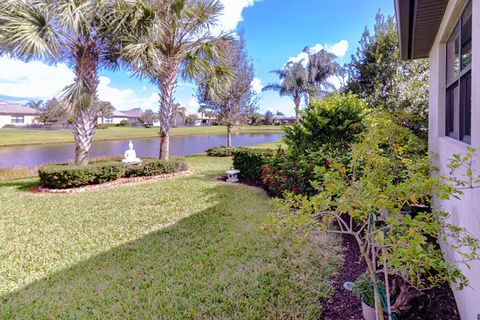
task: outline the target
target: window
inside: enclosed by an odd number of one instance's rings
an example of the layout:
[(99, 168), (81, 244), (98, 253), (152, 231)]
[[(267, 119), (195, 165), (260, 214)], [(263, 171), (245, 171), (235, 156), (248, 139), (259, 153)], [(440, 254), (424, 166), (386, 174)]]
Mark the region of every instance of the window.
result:
[(11, 116), (11, 123), (14, 124), (23, 124), (24, 122), (24, 116)]
[(111, 117), (106, 117), (104, 118), (105, 124), (113, 124), (113, 118)]
[(467, 143), (471, 143), (471, 73), (472, 51), (472, 5), (470, 1), (449, 39), (446, 48), (447, 49), (446, 56), (447, 61), (446, 66), (447, 70), (446, 75), (446, 135), (450, 137)]

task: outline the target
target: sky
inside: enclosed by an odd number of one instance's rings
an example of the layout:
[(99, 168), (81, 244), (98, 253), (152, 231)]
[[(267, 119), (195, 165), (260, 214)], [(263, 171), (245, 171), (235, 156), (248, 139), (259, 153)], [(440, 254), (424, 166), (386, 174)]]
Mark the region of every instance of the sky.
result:
[[(385, 15), (394, 15), (393, 0), (220, 0), (224, 6), (224, 14), (219, 20), (218, 28), (227, 31), (244, 32), (248, 52), (254, 63), (256, 76), (251, 86), (258, 94), (259, 100), (258, 105), (260, 113), (280, 111), (286, 115), (293, 115), (293, 101), (288, 97), (279, 97), (277, 92), (261, 92), (264, 85), (279, 81), (271, 70), (280, 69), (289, 61), (299, 61), (303, 59), (302, 52), (306, 46), (315, 51), (323, 48), (338, 56), (337, 61), (342, 65), (349, 62), (355, 53), (362, 34), (366, 26), (371, 30), (375, 22), (375, 15), (379, 10)], [(47, 100), (59, 94), (64, 87), (73, 81), (74, 75), (66, 64), (48, 65), (41, 61), (24, 62), (5, 57), (0, 57), (0, 99), (24, 104), (30, 100)], [(143, 109), (158, 110), (158, 89), (146, 80), (133, 78), (127, 70), (114, 71), (102, 70), (99, 72), (100, 80), (98, 91), (99, 99), (111, 102), (119, 110), (126, 110), (139, 107)], [(195, 98), (196, 87), (194, 83), (188, 83), (180, 79), (175, 95), (176, 101), (193, 113), (198, 110), (198, 103)]]

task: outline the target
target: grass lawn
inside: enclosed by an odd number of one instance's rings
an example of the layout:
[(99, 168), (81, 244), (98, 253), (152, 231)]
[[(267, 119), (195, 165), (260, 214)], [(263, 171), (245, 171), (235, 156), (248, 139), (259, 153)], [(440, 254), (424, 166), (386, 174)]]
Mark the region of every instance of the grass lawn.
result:
[(300, 319), (317, 318), (322, 311), (317, 301), (331, 294), (330, 280), (341, 264), (339, 241), (323, 234), (314, 242), (301, 246), (262, 230), (266, 217), (272, 213), (272, 203), (260, 189), (239, 185), (229, 185), (215, 179), (232, 164), (229, 158), (209, 158), (199, 155), (186, 158), (194, 175), (153, 182), (119, 186), (110, 189), (72, 195), (44, 195), (27, 193), (26, 189), (37, 183), (36, 179), (0, 182), (0, 296), (0, 319), (38, 319), (77, 319), (81, 318), (104, 319), (120, 318), (157, 319)]
[[(74, 142), (71, 130), (54, 130), (50, 131), (46, 130), (8, 129), (0, 129), (0, 146), (23, 145)], [(107, 129), (97, 130), (93, 141), (126, 139), (133, 138), (150, 138), (159, 136), (159, 128), (129, 127), (111, 127)], [(226, 127), (220, 126), (212, 126), (210, 127), (181, 127), (173, 128), (171, 132), (171, 136), (191, 135), (226, 134)], [(283, 133), (282, 127), (277, 126), (244, 126), (235, 128), (233, 132), (250, 133)]]

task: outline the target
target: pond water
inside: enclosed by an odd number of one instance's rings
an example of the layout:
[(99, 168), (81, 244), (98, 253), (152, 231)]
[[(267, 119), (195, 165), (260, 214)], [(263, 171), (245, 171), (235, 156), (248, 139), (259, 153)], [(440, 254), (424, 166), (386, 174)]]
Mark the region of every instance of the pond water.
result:
[[(56, 144), (6, 147), (0, 147), (0, 168), (13, 167), (31, 167), (38, 166), (50, 163), (64, 163), (74, 159), (74, 146), (72, 142), (65, 144)], [(207, 149), (214, 146), (225, 145), (226, 141), (225, 135), (205, 135), (203, 136), (175, 136), (170, 138), (170, 152), (171, 156), (178, 156), (189, 155), (203, 152)], [(90, 154), (91, 158), (107, 156), (122, 156), (127, 149), (129, 140), (116, 140), (114, 141), (102, 141), (94, 142)], [(283, 134), (238, 134), (232, 136), (232, 142), (233, 146), (246, 146), (277, 141)], [(145, 139), (132, 139), (138, 157), (158, 157), (159, 149), (159, 138), (147, 138)]]

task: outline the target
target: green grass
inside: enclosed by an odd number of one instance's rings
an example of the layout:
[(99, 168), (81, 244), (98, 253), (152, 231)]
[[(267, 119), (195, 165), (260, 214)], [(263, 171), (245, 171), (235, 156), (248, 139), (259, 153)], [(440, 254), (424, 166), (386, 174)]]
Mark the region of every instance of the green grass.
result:
[[(0, 129), (0, 146), (24, 145), (58, 143), (68, 143), (74, 141), (71, 130), (54, 130), (50, 131), (44, 130), (3, 129)], [(111, 127), (107, 129), (98, 130), (94, 136), (94, 141), (113, 140), (136, 138), (151, 138), (159, 136), (159, 128), (127, 127)], [(171, 136), (191, 135), (226, 134), (226, 127), (220, 126), (212, 126), (210, 127), (183, 127), (173, 128), (171, 132)], [(235, 128), (233, 132), (250, 133), (283, 133), (282, 128), (277, 126), (244, 126)]]
[(79, 194), (65, 195), (33, 194), (25, 191), (37, 183), (36, 179), (0, 183), (0, 241), (0, 319), (111, 319), (115, 318), (146, 319), (299, 319), (319, 318), (321, 311), (318, 301), (331, 295), (330, 279), (338, 270), (341, 258), (338, 241), (323, 234), (316, 240), (301, 246), (262, 230), (267, 217), (272, 213), (272, 203), (261, 189), (239, 185), (229, 185), (215, 179), (232, 165), (229, 158), (208, 158), (202, 154), (185, 158), (194, 172), (191, 176), (130, 185), (117, 186), (110, 189)]

